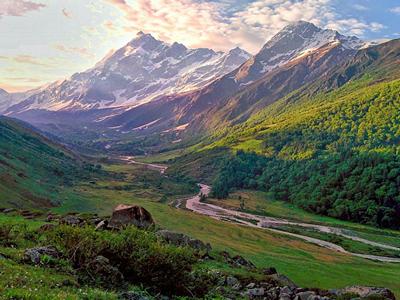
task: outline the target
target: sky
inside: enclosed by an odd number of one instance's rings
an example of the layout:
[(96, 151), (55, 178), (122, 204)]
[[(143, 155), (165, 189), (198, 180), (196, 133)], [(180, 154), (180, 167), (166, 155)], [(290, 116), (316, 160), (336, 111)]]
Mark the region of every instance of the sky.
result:
[(134, 38), (138, 31), (150, 33), (157, 38), (170, 43), (176, 41), (192, 48), (205, 47), (225, 51), (238, 46), (252, 53), (256, 53), (268, 39), (289, 23), (300, 20), (310, 21), (321, 27), (335, 29), (346, 35), (356, 35), (367, 40), (374, 40), (400, 38), (400, 0), (210, 0), (0, 0), (0, 87), (10, 92), (25, 91), (48, 83), (67, 78), (76, 72), (83, 71), (92, 67), (113, 49), (118, 49)]

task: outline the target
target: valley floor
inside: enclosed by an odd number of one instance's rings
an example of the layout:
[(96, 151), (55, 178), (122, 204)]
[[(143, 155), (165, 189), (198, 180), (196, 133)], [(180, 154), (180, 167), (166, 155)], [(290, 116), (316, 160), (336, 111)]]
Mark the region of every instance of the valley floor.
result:
[[(107, 182), (85, 183), (74, 189), (74, 194), (79, 195), (79, 199), (71, 197), (60, 207), (54, 210), (58, 212), (83, 211), (109, 214), (115, 205), (120, 203), (141, 205), (151, 212), (157, 223), (163, 227), (184, 233), (210, 243), (215, 251), (225, 250), (242, 255), (260, 267), (273, 266), (302, 286), (313, 286), (327, 289), (355, 285), (385, 286), (393, 290), (400, 297), (400, 283), (397, 278), (400, 273), (400, 264), (387, 262), (379, 262), (321, 247), (293, 235), (283, 234), (278, 231), (257, 228), (226, 222), (176, 207), (180, 200), (190, 198), (189, 194), (195, 194), (168, 181), (168, 177), (160, 174), (157, 168), (150, 170), (144, 165), (129, 164), (124, 163), (105, 165), (105, 169), (119, 175)], [(322, 225), (340, 229), (347, 233), (350, 229), (357, 237), (396, 248), (400, 247), (400, 233), (396, 231), (383, 230), (310, 214), (280, 202), (268, 201), (265, 195), (258, 192), (238, 192), (245, 201), (245, 212), (294, 220), (298, 222)], [(368, 245), (349, 239), (341, 242), (351, 244), (344, 247), (347, 251), (369, 255), (390, 256), (398, 258), (397, 250)], [(231, 209), (238, 209), (238, 193), (229, 199), (217, 203), (215, 199), (207, 199), (213, 203)], [(333, 237), (327, 233), (302, 231), (301, 234), (322, 240)], [(151, 178), (145, 186), (137, 186), (144, 173)], [(238, 218), (240, 222), (248, 222), (254, 225), (254, 220)], [(292, 227), (283, 230), (297, 234)], [(327, 241), (336, 244), (335, 240)]]

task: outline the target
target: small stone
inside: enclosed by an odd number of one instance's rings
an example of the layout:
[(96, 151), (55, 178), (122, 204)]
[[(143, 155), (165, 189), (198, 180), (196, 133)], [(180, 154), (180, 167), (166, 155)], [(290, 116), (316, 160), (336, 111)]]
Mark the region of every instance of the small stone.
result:
[(315, 295), (315, 293), (311, 291), (307, 291), (305, 292), (301, 292), (297, 294), (296, 293), (296, 298), (294, 299), (302, 300), (306, 300), (311, 299), (309, 298)]
[(99, 230), (103, 230), (107, 229), (108, 225), (108, 221), (107, 220), (103, 220), (101, 221), (96, 225), (95, 229), (96, 231)]
[(240, 285), (240, 282), (236, 278), (232, 276), (228, 276), (225, 281), (227, 286), (233, 287), (234, 286), (238, 284), (239, 283)]
[(129, 292), (124, 292), (120, 294), (118, 298), (122, 300), (149, 300), (149, 298), (144, 296), (137, 292), (133, 291), (127, 291)]
[(277, 270), (273, 267), (271, 267), (263, 269), (263, 274), (268, 275), (270, 275), (277, 274)]
[(265, 289), (263, 288), (255, 288), (247, 290), (246, 294), (252, 297), (259, 296), (264, 296), (265, 292)]
[(60, 219), (60, 224), (72, 226), (79, 226), (83, 223), (83, 219), (80, 218), (74, 215), (68, 215)]
[(282, 294), (292, 295), (293, 293), (292, 289), (290, 287), (286, 286), (284, 286), (280, 291), (281, 295)]
[(281, 293), (280, 298), (279, 296), (279, 300), (291, 300), (291, 296), (287, 294)]
[(246, 287), (246, 288), (251, 289), (255, 288), (256, 284), (254, 283), (249, 283)]

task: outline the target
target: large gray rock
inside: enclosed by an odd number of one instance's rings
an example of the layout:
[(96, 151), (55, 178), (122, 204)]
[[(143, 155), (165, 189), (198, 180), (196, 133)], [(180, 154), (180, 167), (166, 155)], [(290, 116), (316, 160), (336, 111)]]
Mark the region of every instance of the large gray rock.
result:
[(350, 293), (359, 295), (362, 298), (371, 297), (378, 297), (376, 296), (386, 299), (395, 300), (395, 296), (394, 296), (393, 292), (386, 288), (379, 287), (359, 286), (351, 286), (338, 290), (336, 293), (337, 295), (341, 295)]
[(157, 235), (167, 242), (176, 246), (180, 246), (184, 247), (186, 246), (190, 247), (196, 251), (207, 252), (211, 251), (211, 246), (208, 244), (206, 244), (200, 240), (196, 239), (194, 239), (184, 234), (171, 231), (167, 230), (161, 230), (157, 232)]
[(115, 228), (119, 228), (130, 225), (133, 225), (139, 228), (146, 228), (154, 224), (154, 221), (151, 215), (147, 210), (142, 207), (138, 206), (131, 206), (120, 204), (115, 208), (109, 221), (109, 227)]
[(30, 262), (34, 264), (39, 264), (41, 261), (42, 257), (46, 255), (55, 258), (59, 258), (60, 254), (55, 247), (51, 246), (46, 246), (44, 247), (38, 247), (27, 249), (25, 250), (24, 255), (24, 260)]

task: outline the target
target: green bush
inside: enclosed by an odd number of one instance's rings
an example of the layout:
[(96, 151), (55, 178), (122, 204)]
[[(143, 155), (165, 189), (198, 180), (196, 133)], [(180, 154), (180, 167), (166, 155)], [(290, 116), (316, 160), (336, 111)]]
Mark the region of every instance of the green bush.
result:
[(48, 242), (58, 247), (73, 264), (76, 269), (87, 272), (86, 266), (92, 262), (95, 257), (100, 255), (108, 258), (112, 266), (117, 267), (127, 281), (134, 283), (140, 283), (146, 286), (153, 287), (157, 290), (169, 294), (183, 294), (187, 293), (187, 289), (186, 285), (192, 266), (197, 261), (191, 251), (185, 248), (179, 248), (169, 245), (161, 243), (157, 238), (154, 233), (131, 227), (125, 229), (117, 232), (103, 231), (95, 231), (92, 227), (77, 228), (79, 227), (60, 226), (46, 233)]

